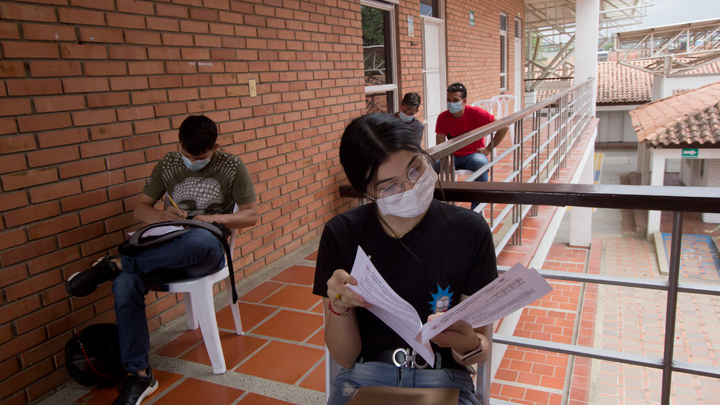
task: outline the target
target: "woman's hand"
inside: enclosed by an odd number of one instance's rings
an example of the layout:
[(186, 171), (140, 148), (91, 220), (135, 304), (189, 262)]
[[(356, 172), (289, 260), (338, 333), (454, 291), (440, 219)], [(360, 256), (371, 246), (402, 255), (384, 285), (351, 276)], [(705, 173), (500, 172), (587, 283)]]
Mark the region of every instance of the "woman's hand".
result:
[(370, 308), (371, 304), (367, 303), (364, 298), (350, 289), (346, 284), (357, 285), (357, 280), (352, 277), (349, 273), (342, 269), (336, 269), (327, 283), (328, 288), (327, 293), (332, 307), (340, 310), (344, 310), (351, 307), (359, 307)]
[[(438, 335), (430, 340), (441, 347), (449, 347), (460, 353), (467, 353), (477, 348), (479, 343), (479, 339), (472, 327), (468, 322), (460, 320), (450, 326)], [(433, 314), (427, 319), (429, 321), (442, 314)]]
[(184, 211), (179, 209), (173, 206), (167, 208), (164, 212), (164, 220), (167, 221), (186, 219), (187, 215), (188, 214)]

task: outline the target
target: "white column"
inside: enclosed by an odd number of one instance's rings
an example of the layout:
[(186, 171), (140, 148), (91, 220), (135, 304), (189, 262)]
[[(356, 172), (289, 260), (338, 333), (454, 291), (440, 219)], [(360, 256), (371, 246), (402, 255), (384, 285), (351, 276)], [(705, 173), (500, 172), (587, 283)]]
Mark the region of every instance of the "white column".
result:
[[(652, 168), (650, 186), (663, 186), (664, 182), (665, 162), (666, 158), (663, 154), (657, 153), (655, 149), (651, 149), (650, 152), (652, 155)], [(647, 238), (650, 239), (655, 232), (660, 230), (661, 215), (661, 211), (649, 211), (648, 215)]]
[[(571, 208), (570, 236), (569, 245), (579, 247), (590, 247), (592, 234), (592, 207), (579, 207), (575, 206)], [(590, 144), (588, 147), (590, 150), (588, 154), (588, 158), (585, 162), (584, 166), (580, 168), (581, 172), (577, 184), (593, 184), (594, 176), (594, 144)]]
[[(576, 5), (576, 20), (575, 59), (575, 85), (585, 81), (589, 78), (597, 78), (597, 61), (600, 0), (577, 0)], [(595, 116), (595, 107), (597, 96), (597, 91), (595, 91), (592, 99), (593, 116)]]

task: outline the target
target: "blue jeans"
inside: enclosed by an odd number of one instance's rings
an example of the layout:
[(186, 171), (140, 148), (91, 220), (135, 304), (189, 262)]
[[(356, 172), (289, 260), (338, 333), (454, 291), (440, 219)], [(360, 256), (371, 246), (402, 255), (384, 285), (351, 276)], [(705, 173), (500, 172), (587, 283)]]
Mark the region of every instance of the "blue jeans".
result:
[[(478, 170), (488, 163), (489, 161), (487, 156), (481, 153), (473, 153), (466, 156), (458, 157), (460, 156), (454, 156), (454, 166), (456, 170), (460, 169), (473, 171), (474, 172)], [(480, 182), (488, 182), (488, 173), (486, 172), (482, 174), (482, 175), (475, 179), (475, 181)], [(479, 203), (471, 203), (471, 209), (473, 209), (479, 205)]]
[(127, 371), (136, 371), (148, 369), (148, 356), (150, 347), (149, 334), (145, 309), (145, 296), (151, 287), (183, 279), (202, 276), (216, 272), (225, 265), (223, 246), (218, 239), (208, 231), (203, 229), (193, 229), (168, 243), (155, 248), (144, 250), (134, 256), (122, 256), (122, 271), (115, 279), (112, 286), (115, 302), (115, 308), (122, 362)]
[(416, 369), (403, 367), (399, 368), (391, 364), (379, 362), (371, 362), (367, 363), (358, 362), (350, 369), (342, 368), (333, 381), (327, 405), (338, 405), (345, 404), (352, 396), (358, 388), (365, 386), (391, 386), (417, 388), (459, 388), (459, 404), (466, 405), (480, 405), (475, 395), (473, 380), (468, 372), (452, 369)]

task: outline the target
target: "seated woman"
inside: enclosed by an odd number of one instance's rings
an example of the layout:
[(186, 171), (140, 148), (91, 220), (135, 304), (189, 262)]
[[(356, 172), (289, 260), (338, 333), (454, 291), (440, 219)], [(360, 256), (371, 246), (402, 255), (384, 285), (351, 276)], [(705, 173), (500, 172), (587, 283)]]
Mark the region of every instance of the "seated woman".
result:
[(328, 404), (344, 404), (360, 386), (389, 386), (460, 389), (460, 404), (478, 404), (468, 366), (484, 359), (490, 347), (483, 328), (473, 329), (467, 322), (459, 321), (431, 340), (436, 359), (433, 369), (418, 355), (414, 362), (395, 351), (401, 348), (410, 353), (409, 345), (389, 327), (367, 309), (371, 305), (347, 286), (358, 284), (350, 274), (358, 246), (364, 250), (387, 283), (416, 309), (421, 319), (446, 311), (497, 278), (496, 260), (491, 232), (485, 220), (471, 211), (432, 199), (437, 178), (430, 159), (417, 142), (412, 129), (396, 119), (378, 113), (360, 117), (351, 122), (342, 135), (338, 157), (353, 188), (372, 201), (334, 218), (326, 224), (320, 243), (315, 276), (314, 294), (322, 296), (325, 309), (325, 342), (334, 360), (343, 367), (333, 382)]

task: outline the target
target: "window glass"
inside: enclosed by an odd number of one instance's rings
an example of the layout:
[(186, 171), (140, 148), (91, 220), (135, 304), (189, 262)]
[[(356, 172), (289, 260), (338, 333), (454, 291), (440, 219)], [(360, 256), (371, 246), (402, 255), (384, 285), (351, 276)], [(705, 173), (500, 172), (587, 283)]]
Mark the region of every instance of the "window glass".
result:
[(505, 14), (501, 14), (500, 17), (500, 82), (500, 90), (507, 90), (507, 56), (508, 52), (507, 39), (507, 17)]
[(388, 28), (389, 12), (368, 6), (361, 6), (362, 20), (362, 27), (364, 62), (364, 69), (365, 85), (368, 86), (392, 83), (392, 75), (387, 74), (392, 72), (392, 59), (390, 54), (391, 48), (389, 41)]
[(439, 11), (439, 0), (421, 0), (420, 5), (420, 14), (425, 16), (429, 16), (437, 18), (440, 18)]
[(367, 114), (375, 112), (395, 112), (394, 103), (394, 91), (387, 91), (389, 92), (366, 94), (366, 109), (365, 113)]

